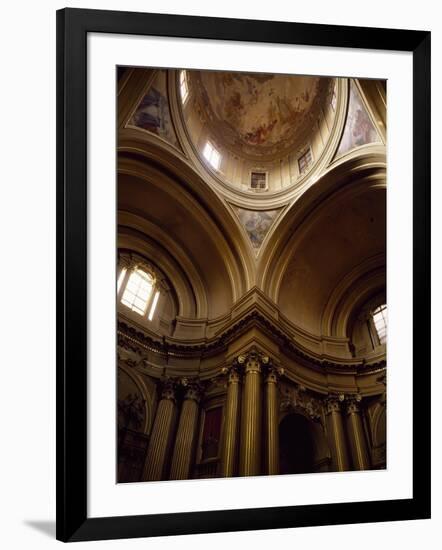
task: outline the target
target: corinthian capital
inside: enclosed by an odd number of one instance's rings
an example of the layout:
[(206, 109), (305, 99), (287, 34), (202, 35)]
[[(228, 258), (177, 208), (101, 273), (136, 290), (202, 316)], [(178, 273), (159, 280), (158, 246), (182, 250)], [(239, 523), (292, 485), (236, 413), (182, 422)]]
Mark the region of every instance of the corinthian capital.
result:
[(237, 383), (239, 383), (240, 379), (240, 372), (238, 364), (236, 360), (233, 364), (226, 366), (224, 366), (221, 370), (222, 375), (226, 375), (228, 384)]
[(204, 386), (201, 382), (199, 378), (190, 378), (184, 377), (179, 380), (180, 385), (184, 391), (183, 396), (185, 400), (193, 400), (199, 402), (202, 396), (204, 390)]
[(245, 364), (245, 373), (260, 373), (261, 371), (261, 362), (259, 356), (258, 356), (254, 354), (250, 354), (247, 358)]
[(360, 412), (360, 404), (362, 397), (358, 394), (357, 394), (346, 397), (346, 410), (347, 414), (354, 414)]
[(270, 364), (267, 366), (266, 373), (266, 380), (265, 378), (266, 383), (277, 383), (279, 379), (283, 376), (284, 372), (284, 370), (282, 367)]
[(333, 412), (340, 412), (341, 410), (341, 404), (344, 400), (345, 398), (344, 394), (328, 394), (328, 395), (325, 399), (325, 406), (327, 414), (329, 414)]
[(171, 400), (175, 401), (176, 397), (177, 381), (171, 378), (166, 378), (161, 381), (161, 399), (164, 399)]
[(260, 373), (265, 366), (270, 365), (270, 358), (266, 355), (255, 348), (252, 348), (251, 350), (244, 354), (239, 355), (237, 359), (237, 364), (243, 369), (245, 373)]

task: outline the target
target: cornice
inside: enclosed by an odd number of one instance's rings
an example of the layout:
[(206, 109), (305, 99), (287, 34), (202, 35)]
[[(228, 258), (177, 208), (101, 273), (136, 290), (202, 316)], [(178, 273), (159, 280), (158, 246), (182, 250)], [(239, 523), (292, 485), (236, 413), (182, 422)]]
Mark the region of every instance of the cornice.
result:
[(306, 366), (325, 372), (347, 373), (351, 371), (357, 373), (369, 373), (383, 370), (387, 364), (384, 356), (374, 357), (369, 361), (357, 359), (342, 359), (312, 352), (296, 342), (294, 336), (284, 329), (280, 320), (269, 316), (265, 310), (256, 303), (250, 308), (234, 319), (216, 335), (210, 338), (204, 338), (197, 341), (186, 341), (178, 342), (168, 337), (161, 338), (140, 328), (136, 327), (127, 320), (118, 319), (118, 341), (121, 346), (126, 342), (130, 345), (149, 351), (164, 357), (191, 358), (200, 358), (214, 356), (226, 352), (230, 343), (252, 328), (257, 328), (277, 343), (281, 352), (297, 360)]

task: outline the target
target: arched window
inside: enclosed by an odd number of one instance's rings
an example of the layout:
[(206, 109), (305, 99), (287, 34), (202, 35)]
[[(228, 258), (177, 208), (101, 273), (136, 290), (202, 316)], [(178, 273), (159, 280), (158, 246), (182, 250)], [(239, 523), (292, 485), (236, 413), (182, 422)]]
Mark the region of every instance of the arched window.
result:
[(122, 304), (129, 308), (133, 311), (143, 316), (147, 315), (148, 320), (152, 321), (158, 302), (160, 292), (156, 287), (156, 279), (154, 275), (148, 271), (136, 266), (130, 272), (127, 278), (127, 267), (122, 268), (117, 283), (117, 291), (119, 294), (123, 284), (125, 282), (124, 290), (122, 291), (120, 300)]
[(372, 353), (379, 354), (385, 353), (385, 347), (387, 343), (387, 310), (385, 294), (384, 292), (375, 296), (368, 301), (361, 307), (353, 313), (353, 318), (349, 327), (349, 334), (355, 356), (363, 357)]
[(372, 316), (373, 322), (380, 344), (385, 344), (387, 337), (387, 306), (384, 304), (378, 307), (372, 312)]

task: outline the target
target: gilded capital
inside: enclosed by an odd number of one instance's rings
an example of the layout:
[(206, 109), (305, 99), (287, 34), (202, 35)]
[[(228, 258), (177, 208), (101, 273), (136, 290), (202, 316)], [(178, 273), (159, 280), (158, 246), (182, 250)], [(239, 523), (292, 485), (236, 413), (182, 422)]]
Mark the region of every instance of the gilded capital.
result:
[(170, 378), (167, 378), (162, 381), (161, 386), (161, 399), (170, 400), (171, 400), (175, 401), (176, 397), (176, 394), (177, 384), (175, 380)]
[(192, 380), (182, 379), (182, 385), (184, 388), (184, 400), (193, 400), (199, 402), (202, 396), (204, 388), (198, 379)]
[(245, 372), (246, 374), (251, 373), (255, 373), (259, 374), (261, 371), (261, 362), (258, 356), (254, 354), (252, 354), (247, 357), (247, 359), (245, 363)]
[(234, 384), (234, 383), (238, 384), (240, 381), (240, 371), (238, 363), (238, 359), (234, 364), (228, 366), (224, 366), (221, 371), (223, 375), (226, 375), (228, 384)]
[(238, 384), (240, 381), (240, 375), (237, 369), (231, 369), (229, 372), (228, 379), (228, 383), (231, 384)]
[(326, 413), (329, 414), (333, 412), (340, 412), (341, 410), (341, 404), (344, 400), (345, 398), (344, 394), (330, 394), (326, 397), (325, 401)]
[(282, 367), (278, 367), (274, 365), (270, 364), (267, 369), (266, 373), (266, 377), (265, 379), (266, 383), (274, 383), (276, 384), (280, 378), (284, 374), (284, 370)]
[(255, 348), (252, 348), (248, 353), (238, 356), (237, 363), (243, 367), (245, 373), (254, 373), (258, 374), (262, 372), (262, 368), (266, 366), (270, 365), (270, 358), (266, 355), (262, 353)]
[(350, 396), (349, 395), (346, 399), (346, 411), (348, 415), (358, 413), (360, 412), (360, 404), (362, 397), (358, 394)]

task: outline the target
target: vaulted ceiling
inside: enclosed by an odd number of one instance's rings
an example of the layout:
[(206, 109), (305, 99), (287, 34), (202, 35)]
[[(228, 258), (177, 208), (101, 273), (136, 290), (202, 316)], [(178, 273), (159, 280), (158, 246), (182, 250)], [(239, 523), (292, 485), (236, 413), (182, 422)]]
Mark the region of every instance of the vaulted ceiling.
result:
[[(385, 134), (378, 125), (383, 110), (368, 103), (361, 83), (344, 79), (187, 71), (189, 97), (181, 97), (179, 71), (137, 69), (127, 73), (120, 83), (119, 176), (119, 232), (122, 245), (135, 247), (138, 253), (152, 256), (175, 287), (180, 302), (179, 315), (190, 318), (215, 319), (227, 313), (244, 294), (256, 287), (276, 305), (282, 317), (306, 333), (318, 338), (330, 333), (335, 318), (344, 326), (351, 313), (353, 288), (364, 295), (385, 286), (386, 221), (386, 177)], [(273, 186), (261, 193), (253, 193), (243, 181), (253, 166), (268, 169)], [(202, 158), (202, 146), (209, 138), (229, 160), (216, 172)], [(313, 149), (313, 162), (305, 173), (295, 172), (299, 156), (306, 143)], [(271, 175), (276, 169), (279, 179)]]
[(190, 99), (212, 135), (215, 142), (235, 155), (256, 161), (277, 160), (284, 158), (287, 154), (302, 148), (309, 139), (323, 108), (330, 102), (334, 84), (333, 79), (303, 76), (271, 75), (259, 73), (246, 73), (199, 71), (188, 71)]

